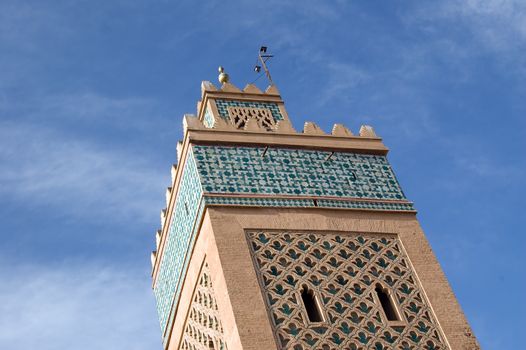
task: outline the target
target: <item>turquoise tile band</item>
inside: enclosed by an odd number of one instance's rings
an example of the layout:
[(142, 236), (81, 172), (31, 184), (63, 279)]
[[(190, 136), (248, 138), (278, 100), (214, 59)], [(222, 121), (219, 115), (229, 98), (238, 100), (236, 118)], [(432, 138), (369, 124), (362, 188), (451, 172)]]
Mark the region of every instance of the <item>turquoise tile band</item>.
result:
[(183, 273), (185, 261), (190, 242), (193, 239), (192, 230), (199, 218), (199, 206), (202, 192), (195, 162), (190, 152), (183, 170), (183, 177), (178, 191), (175, 208), (172, 214), (158, 275), (154, 290), (161, 329), (164, 331), (174, 298), (179, 288), (179, 280), (184, 279)]
[(266, 150), (262, 147), (239, 147), (196, 145), (194, 151), (198, 170), (205, 192), (211, 193), (287, 195), (308, 196), (322, 196), (348, 198), (361, 198), (381, 200), (401, 200), (406, 199), (385, 156), (344, 153), (333, 153), (325, 151), (272, 148)]
[(203, 122), (204, 126), (208, 128), (212, 128), (214, 126), (215, 122), (214, 118), (210, 110), (207, 108), (205, 112)]

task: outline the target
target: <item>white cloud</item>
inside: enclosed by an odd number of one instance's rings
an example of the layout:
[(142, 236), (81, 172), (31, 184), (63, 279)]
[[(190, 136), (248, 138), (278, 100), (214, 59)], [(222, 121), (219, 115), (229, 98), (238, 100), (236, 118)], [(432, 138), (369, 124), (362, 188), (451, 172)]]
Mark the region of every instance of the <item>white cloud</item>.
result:
[[(514, 164), (504, 163), (498, 159), (492, 158), (480, 150), (468, 152), (456, 149), (451, 151), (454, 161), (457, 166), (465, 171), (470, 173), (470, 177), (474, 175), (483, 178), (498, 179), (500, 184), (506, 184), (514, 182), (520, 179), (524, 178), (524, 171), (521, 164)], [(463, 146), (468, 147), (468, 143), (466, 141)]]
[(132, 128), (141, 130), (150, 129), (158, 129), (163, 117), (158, 111), (159, 105), (157, 101), (148, 98), (138, 97), (132, 97), (114, 98), (90, 92), (85, 93), (53, 95), (41, 97), (32, 103), (40, 108), (33, 117), (35, 119), (45, 116), (47, 120), (65, 120), (93, 124), (102, 124), (106, 126), (116, 127), (120, 129), (130, 129)]
[(157, 214), (162, 196), (162, 189), (168, 182), (169, 172), (158, 172), (149, 161), (139, 154), (132, 154), (101, 146), (87, 140), (79, 139), (46, 127), (23, 123), (1, 122), (0, 127), (0, 161), (2, 168), (0, 175), (0, 193), (4, 199), (8, 197), (27, 203), (27, 205), (52, 206), (62, 214), (72, 214), (78, 217), (90, 217), (102, 215), (106, 218), (143, 220), (148, 221)]
[(21, 100), (10, 99), (0, 90), (0, 112), (6, 116), (17, 115), (19, 119), (30, 120), (34, 122), (40, 122), (44, 121), (48, 124), (59, 122), (71, 123), (78, 129), (83, 127), (96, 125), (103, 126), (106, 130), (110, 127), (122, 130), (128, 130), (132, 129), (142, 131), (155, 129), (159, 131), (159, 126), (167, 123), (159, 101), (151, 98), (133, 96), (131, 97), (111, 97), (92, 92), (83, 92), (64, 94), (55, 94), (25, 98)]
[(259, 3), (260, 10), (265, 10), (272, 15), (276, 15), (276, 13), (291, 13), (298, 14), (302, 19), (306, 19), (318, 21), (323, 20), (337, 20), (341, 15), (339, 11), (341, 4), (333, 2), (328, 2), (321, 0), (307, 0), (302, 3), (302, 6), (298, 6), (295, 1), (270, 0), (263, 3)]
[(141, 350), (161, 349), (159, 328), (156, 317), (153, 296), (148, 284), (147, 273), (142, 271), (118, 270), (106, 266), (70, 264), (50, 267), (30, 266), (9, 269), (5, 263), (0, 271), (1, 282), (0, 287), (0, 314), (0, 348), (12, 350), (34, 349), (49, 350), (67, 349), (84, 350), (114, 350), (118, 349)]
[(61, 17), (56, 11), (56, 8), (37, 3), (29, 4), (16, 1), (2, 1), (0, 4), (0, 47), (15, 49), (28, 52), (33, 52), (38, 50), (40, 41), (48, 40), (52, 35), (55, 40), (71, 35), (71, 30)]
[(466, 28), (475, 40), (475, 43), (464, 43), (464, 45), (474, 45), (492, 51), (502, 56), (502, 51), (522, 53), (526, 40), (526, 2), (519, 0), (453, 0), (440, 2), (433, 4), (422, 4), (409, 20), (425, 23), (432, 26), (437, 25), (453, 28)]
[(453, 17), (463, 17), (471, 23), (476, 31), (481, 34), (483, 39), (491, 39), (490, 43), (501, 47), (502, 44), (508, 45), (512, 43), (503, 43), (499, 40), (506, 40), (515, 37), (522, 40), (526, 40), (526, 2), (518, 0), (480, 0), (458, 1), (448, 3), (444, 9), (445, 13)]
[[(344, 63), (336, 62), (333, 60), (326, 60), (326, 69), (328, 73), (328, 81), (325, 88), (321, 92), (319, 100), (317, 102), (321, 105), (325, 104), (334, 99), (349, 99), (353, 96), (350, 92), (360, 84), (366, 81), (370, 78), (370, 74), (362, 68), (350, 63)], [(325, 60), (319, 60), (322, 62)]]

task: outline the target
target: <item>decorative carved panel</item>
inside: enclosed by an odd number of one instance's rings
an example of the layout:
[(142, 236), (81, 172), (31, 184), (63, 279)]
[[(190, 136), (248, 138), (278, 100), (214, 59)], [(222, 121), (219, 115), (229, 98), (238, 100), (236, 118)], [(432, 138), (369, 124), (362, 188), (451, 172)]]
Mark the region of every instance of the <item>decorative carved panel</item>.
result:
[[(305, 350), (310, 349), (372, 349), (379, 350), (394, 349), (401, 350), (420, 349), (435, 350), (448, 348), (427, 300), (398, 238), (387, 234), (375, 234), (248, 231), (247, 237), (279, 349)], [(309, 322), (307, 313), (301, 299), (300, 290), (307, 287), (318, 296), (325, 318), (323, 322)], [(390, 295), (400, 319), (396, 321), (389, 321), (375, 290), (379, 286)]]
[(256, 120), (260, 127), (270, 131), (274, 129), (276, 123), (274, 119), (270, 110), (265, 108), (238, 107), (237, 107), (228, 107), (228, 113), (231, 121), (234, 126), (239, 129), (244, 129), (249, 120), (253, 119)]
[(179, 350), (227, 350), (222, 327), (217, 306), (209, 269), (206, 263), (202, 269), (194, 295), (187, 321), (185, 325), (183, 338)]
[(279, 108), (278, 104), (273, 102), (252, 101), (230, 100), (219, 99), (215, 100), (216, 106), (220, 116), (225, 119), (229, 119), (228, 107), (236, 107), (266, 109), (270, 110), (275, 121), (283, 120), (284, 118)]

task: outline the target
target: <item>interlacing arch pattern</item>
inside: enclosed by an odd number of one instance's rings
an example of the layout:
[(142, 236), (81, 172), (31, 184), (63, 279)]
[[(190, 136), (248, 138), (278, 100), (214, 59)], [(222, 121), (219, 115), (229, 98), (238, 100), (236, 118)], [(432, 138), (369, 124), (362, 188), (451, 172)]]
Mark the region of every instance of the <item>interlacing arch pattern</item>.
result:
[(194, 295), (188, 318), (185, 325), (183, 338), (179, 350), (227, 350), (223, 330), (220, 320), (214, 292), (212, 285), (208, 264), (205, 263), (202, 269)]
[[(267, 307), (271, 318), (279, 349), (305, 350), (310, 349), (373, 349), (378, 350), (395, 349), (399, 350), (422, 349), (432, 350), (449, 349), (444, 341), (432, 312), (397, 237), (389, 234), (315, 233), (260, 231), (246, 231), (257, 274), (264, 290)], [(301, 299), (301, 290), (306, 287), (318, 295), (325, 320), (321, 322), (310, 322)], [(380, 285), (389, 291), (400, 317), (400, 321), (388, 321), (375, 290)]]
[(261, 127), (269, 131), (275, 128), (276, 123), (270, 109), (261, 108), (241, 107), (228, 107), (228, 113), (231, 121), (236, 128), (240, 129), (244, 129), (247, 123), (251, 119), (255, 119), (259, 125)]

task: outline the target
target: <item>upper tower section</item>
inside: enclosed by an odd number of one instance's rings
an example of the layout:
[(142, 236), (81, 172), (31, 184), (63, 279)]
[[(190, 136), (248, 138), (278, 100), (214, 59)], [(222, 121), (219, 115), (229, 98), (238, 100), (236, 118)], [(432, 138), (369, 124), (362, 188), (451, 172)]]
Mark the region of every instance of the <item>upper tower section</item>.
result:
[(221, 85), (218, 87), (209, 81), (203, 81), (201, 85), (201, 98), (197, 104), (197, 116), (191, 115), (185, 115), (184, 123), (185, 129), (185, 135), (201, 142), (208, 142), (229, 143), (277, 145), (318, 149), (344, 150), (367, 154), (386, 155), (388, 150), (383, 144), (381, 139), (375, 133), (372, 127), (364, 125), (360, 129), (358, 135), (354, 134), (342, 124), (334, 124), (330, 134), (325, 133), (319, 126), (312, 122), (305, 122), (302, 132), (295, 131), (291, 123), (284, 102), (276, 86), (272, 84), (264, 91), (252, 84), (247, 84), (242, 90), (229, 82), (228, 75), (220, 68), (220, 77)]
[(291, 129), (290, 122), (280, 95), (277, 89), (274, 85), (269, 86), (263, 93), (257, 86), (248, 83), (242, 91), (228, 81), (223, 82), (220, 88), (215, 87), (211, 82), (207, 81), (202, 82), (201, 89), (202, 93), (201, 100), (198, 104), (198, 110), (199, 120), (208, 128), (213, 128), (223, 130), (268, 131), (286, 130), (287, 125)]

